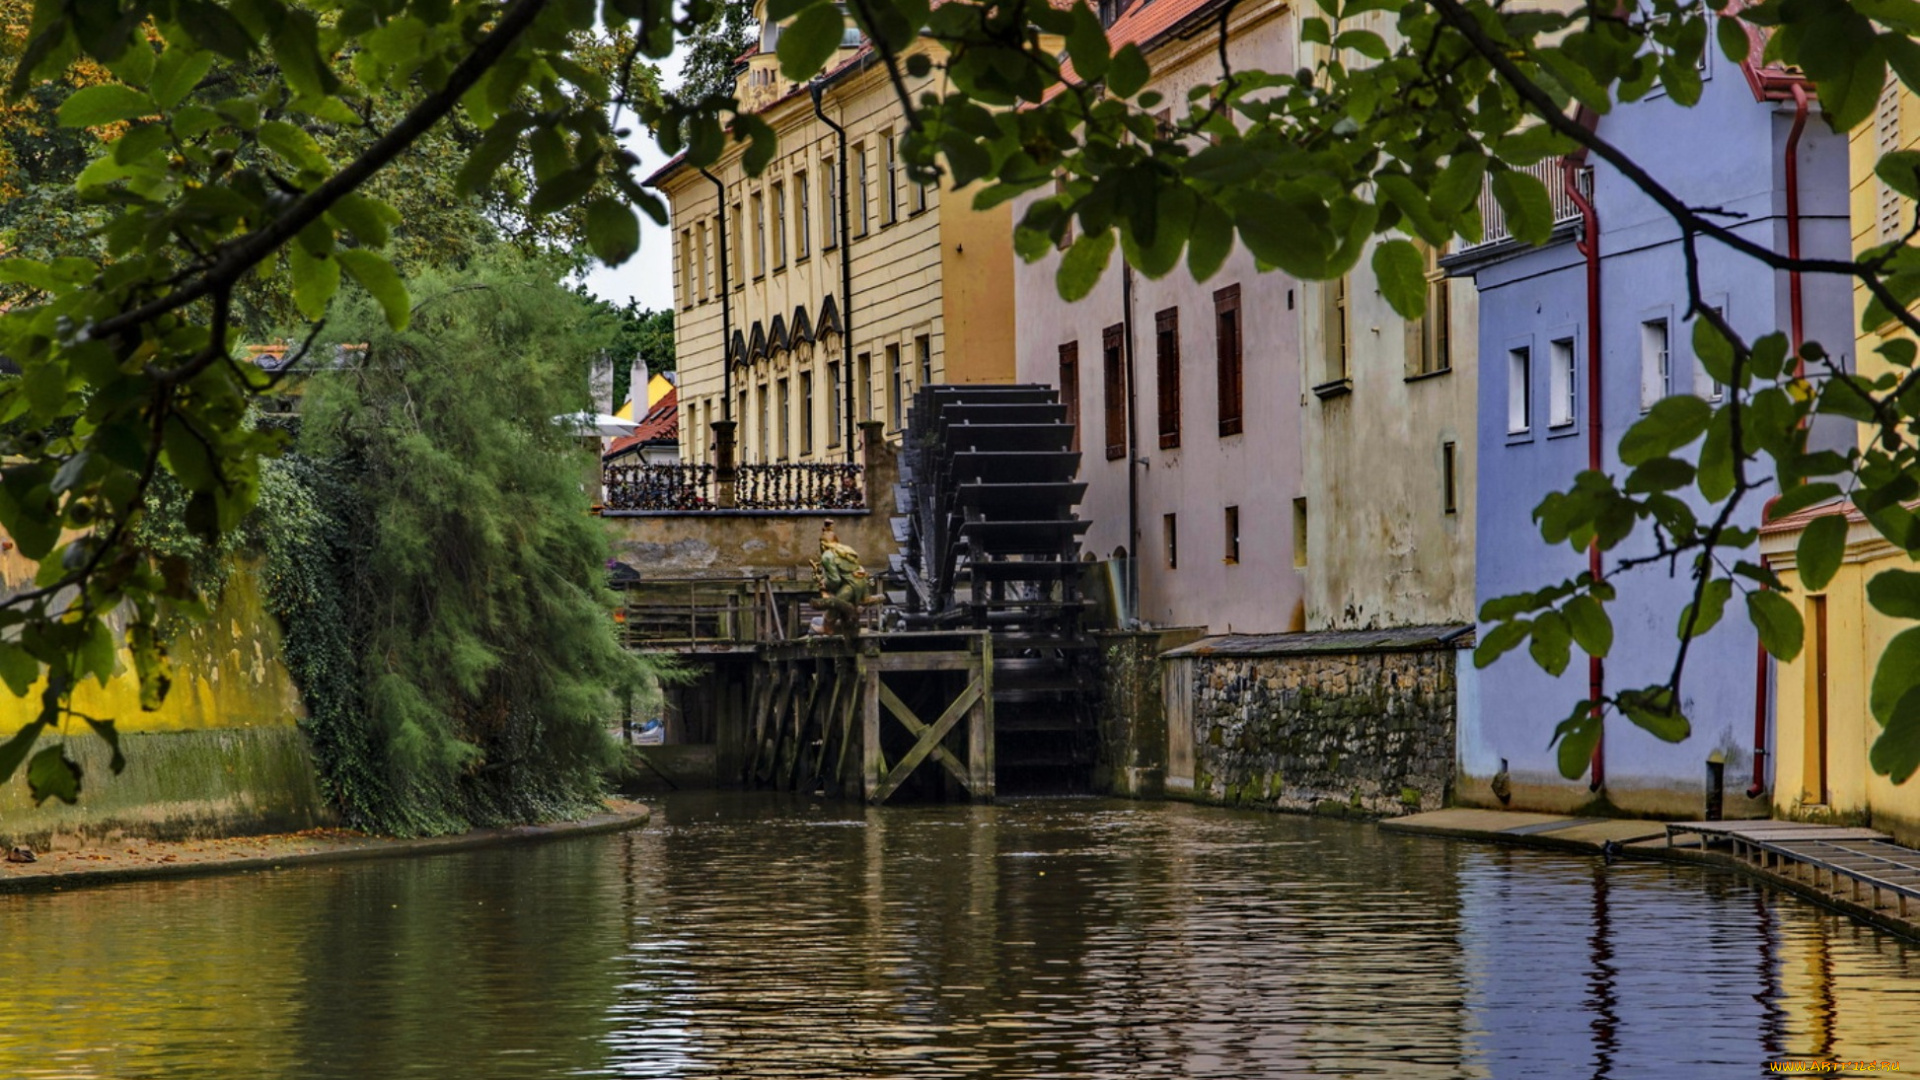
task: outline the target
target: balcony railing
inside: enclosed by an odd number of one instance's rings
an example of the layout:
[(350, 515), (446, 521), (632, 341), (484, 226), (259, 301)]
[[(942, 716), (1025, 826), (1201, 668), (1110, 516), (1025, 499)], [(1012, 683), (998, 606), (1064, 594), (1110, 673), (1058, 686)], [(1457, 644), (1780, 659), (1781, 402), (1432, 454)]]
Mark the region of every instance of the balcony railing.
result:
[[(1553, 225), (1557, 226), (1580, 217), (1580, 210), (1565, 182), (1565, 167), (1559, 158), (1551, 158), (1517, 170), (1533, 176), (1544, 184), (1551, 204)], [(1483, 226), (1483, 238), (1479, 243), (1463, 246), (1465, 251), (1513, 240), (1513, 234), (1502, 207), (1494, 195), (1490, 176), (1483, 184), (1479, 205)], [(1576, 183), (1582, 196), (1589, 199), (1592, 194), (1592, 168), (1582, 168), (1576, 175)]]
[(740, 466), (733, 472), (730, 507), (726, 496), (728, 486), (712, 464), (654, 464), (605, 466), (603, 481), (604, 510), (613, 511), (695, 512), (734, 509), (773, 511), (841, 511), (866, 509), (863, 466), (849, 463), (785, 463)]
[(860, 510), (866, 507), (862, 466), (849, 463), (828, 464), (793, 463), (739, 466), (734, 489), (736, 507), (744, 509), (773, 510)]
[(715, 505), (713, 488), (714, 468), (711, 464), (674, 464), (609, 465), (604, 469), (604, 506), (611, 510), (691, 511), (713, 509)]

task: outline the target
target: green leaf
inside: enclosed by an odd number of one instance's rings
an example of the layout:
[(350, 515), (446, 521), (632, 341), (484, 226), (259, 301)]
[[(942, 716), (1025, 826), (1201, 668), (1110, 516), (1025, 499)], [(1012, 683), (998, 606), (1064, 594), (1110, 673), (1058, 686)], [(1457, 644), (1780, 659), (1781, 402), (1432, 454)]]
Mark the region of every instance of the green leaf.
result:
[(1430, 201), (1435, 214), (1450, 217), (1463, 211), (1475, 203), (1482, 190), (1486, 158), (1477, 152), (1455, 153), (1431, 184)]
[(1884, 153), (1874, 167), (1876, 176), (1890, 188), (1909, 199), (1920, 199), (1920, 151), (1901, 150)]
[(1610, 651), (1614, 630), (1611, 620), (1602, 604), (1589, 594), (1572, 597), (1564, 606), (1562, 610), (1571, 630), (1574, 641), (1588, 656), (1604, 658)]
[(1869, 602), (1874, 609), (1893, 618), (1920, 620), (1920, 573), (1900, 570), (1887, 570), (1875, 575), (1868, 583), (1867, 594)]
[(1420, 319), (1425, 313), (1427, 289), (1426, 261), (1412, 242), (1402, 239), (1394, 239), (1378, 244), (1371, 259), (1373, 270), (1382, 293), (1396, 312), (1408, 320)]
[(1920, 685), (1912, 685), (1905, 690), (1890, 709), (1882, 731), (1870, 748), (1869, 763), (1876, 772), (1887, 776), (1896, 784), (1905, 784), (1920, 767)]
[(1690, 636), (1697, 638), (1709, 632), (1723, 618), (1724, 606), (1731, 595), (1733, 583), (1730, 578), (1715, 578), (1706, 583), (1701, 595), (1698, 617), (1694, 617), (1694, 604), (1690, 602), (1682, 608), (1676, 627), (1676, 637), (1684, 639)]
[(1798, 485), (1787, 488), (1769, 508), (1769, 520), (1778, 520), (1803, 509), (1841, 497), (1843, 493), (1837, 484), (1823, 481)]
[(47, 726), (46, 721), (35, 721), (25, 725), (3, 744), (0, 744), (0, 782), (10, 779)]
[(388, 260), (377, 254), (361, 249), (348, 249), (337, 253), (336, 258), (344, 269), (380, 304), (391, 327), (397, 331), (405, 329), (410, 319), (410, 300), (406, 287)]
[(81, 646), (77, 657), (82, 674), (92, 674), (102, 686), (108, 685), (114, 673), (116, 654), (115, 641), (111, 629), (103, 619), (95, 618), (90, 621), (85, 642)]
[(1802, 533), (1796, 548), (1796, 563), (1804, 588), (1815, 591), (1824, 589), (1838, 570), (1844, 558), (1849, 522), (1845, 514), (1833, 514), (1815, 518)]
[(1870, 689), (1869, 704), (1871, 713), (1882, 726), (1889, 725), (1901, 700), (1920, 684), (1920, 627), (1913, 627), (1896, 634), (1888, 643), (1876, 665)]
[(1476, 668), (1484, 669), (1492, 664), (1502, 655), (1520, 644), (1531, 633), (1532, 623), (1527, 619), (1515, 619), (1495, 626), (1479, 639), (1474, 652), (1474, 661)]
[[(8, 690), (17, 697), (26, 697), (40, 674), (40, 663), (23, 648), (11, 642), (0, 642), (0, 681), (4, 681)], [(5, 774), (0, 772), (0, 781), (5, 780)]]
[(1728, 10), (1719, 15), (1715, 20), (1717, 38), (1722, 51), (1730, 61), (1737, 64), (1745, 63), (1752, 47), (1744, 26), (1732, 11)]
[(388, 203), (356, 193), (350, 193), (336, 202), (328, 212), (339, 224), (350, 230), (362, 246), (376, 248), (385, 247), (390, 237), (390, 227), (400, 223), (400, 214)]
[(1777, 591), (1755, 590), (1747, 594), (1748, 614), (1759, 635), (1761, 644), (1769, 654), (1782, 661), (1791, 661), (1798, 655), (1803, 643), (1804, 626), (1800, 614), (1794, 606)]
[(1562, 776), (1570, 780), (1579, 778), (1589, 770), (1594, 750), (1602, 731), (1601, 718), (1593, 714), (1584, 701), (1574, 715), (1561, 723), (1556, 729), (1557, 747), (1557, 765)]
[(283, 10), (269, 36), (274, 57), (288, 86), (299, 96), (325, 96), (338, 90), (339, 82), (320, 50), (318, 23), (313, 14), (301, 8), (291, 6)]
[(1665, 686), (1622, 691), (1617, 697), (1621, 711), (1631, 722), (1668, 743), (1677, 743), (1686, 739), (1691, 730), (1689, 721), (1674, 703), (1672, 695)]
[(1630, 427), (1621, 440), (1619, 451), (1622, 463), (1631, 467), (1671, 454), (1696, 440), (1707, 430), (1713, 411), (1710, 405), (1693, 395), (1671, 395), (1656, 402), (1648, 413)]
[(65, 756), (63, 744), (42, 749), (29, 761), (27, 776), (31, 796), (36, 806), (51, 796), (71, 805), (77, 802), (82, 774), (81, 766)]
[(146, 94), (122, 84), (108, 83), (85, 87), (75, 92), (62, 103), (57, 113), (59, 126), (71, 128), (95, 127), (152, 115), (158, 111), (153, 99)]
[(638, 220), (632, 210), (618, 200), (610, 198), (599, 198), (590, 202), (587, 207), (586, 226), (588, 241), (596, 256), (607, 266), (617, 266), (627, 261), (636, 253), (640, 240)]
[(552, 177), (538, 186), (527, 206), (528, 213), (535, 216), (552, 213), (577, 203), (589, 193), (599, 178), (597, 163), (588, 163), (571, 168)]
[(109, 765), (110, 771), (117, 775), (123, 771), (126, 763), (120, 746), (119, 735), (114, 720), (102, 720), (86, 717), (85, 721), (94, 732), (107, 743), (111, 751), (111, 756)]
[(172, 46), (159, 55), (150, 85), (150, 91), (155, 102), (164, 110), (170, 110), (182, 102), (209, 72), (215, 60), (214, 53), (185, 46)]
[(1571, 634), (1568, 621), (1559, 611), (1546, 611), (1534, 619), (1529, 651), (1536, 664), (1549, 674), (1557, 677), (1565, 671), (1570, 661)]
[(1068, 54), (1072, 61), (1075, 74), (1082, 82), (1097, 82), (1105, 76), (1110, 64), (1111, 54), (1105, 31), (1098, 17), (1083, 1), (1076, 4), (1072, 12), (1073, 27), (1065, 38)]
[(1061, 259), (1056, 275), (1056, 285), (1061, 297), (1070, 302), (1081, 299), (1090, 293), (1104, 272), (1111, 256), (1115, 241), (1111, 230), (1093, 235), (1080, 237)]
[(796, 18), (782, 30), (776, 46), (776, 52), (783, 76), (795, 82), (804, 82), (818, 72), (839, 48), (846, 24), (839, 7), (829, 3), (818, 3), (800, 12)]
[(1242, 241), (1258, 260), (1301, 279), (1320, 280), (1328, 276), (1337, 240), (1328, 223), (1325, 207), (1293, 192), (1286, 198), (1263, 191), (1253, 191), (1243, 196), (1236, 207), (1235, 219)]
[(308, 133), (299, 127), (286, 121), (275, 120), (262, 123), (257, 136), (261, 144), (289, 163), (303, 170), (321, 173), (330, 171), (329, 164), (317, 141)]
[(1130, 42), (1114, 54), (1109, 70), (1106, 84), (1108, 91), (1123, 99), (1131, 97), (1145, 86), (1150, 77), (1150, 69), (1139, 47)]
[(1189, 272), (1196, 282), (1205, 282), (1217, 273), (1231, 251), (1234, 233), (1232, 221), (1220, 207), (1209, 199), (1197, 198), (1192, 231), (1188, 240), (1187, 259)]
[(297, 243), (288, 249), (294, 300), (303, 318), (315, 322), (324, 316), (332, 298), (337, 291), (341, 280), (340, 263), (332, 257), (312, 255)]
[(1508, 226), (1515, 238), (1525, 243), (1537, 246), (1546, 243), (1552, 234), (1553, 214), (1551, 202), (1543, 182), (1527, 173), (1509, 169), (1491, 174), (1491, 189), (1506, 217)]

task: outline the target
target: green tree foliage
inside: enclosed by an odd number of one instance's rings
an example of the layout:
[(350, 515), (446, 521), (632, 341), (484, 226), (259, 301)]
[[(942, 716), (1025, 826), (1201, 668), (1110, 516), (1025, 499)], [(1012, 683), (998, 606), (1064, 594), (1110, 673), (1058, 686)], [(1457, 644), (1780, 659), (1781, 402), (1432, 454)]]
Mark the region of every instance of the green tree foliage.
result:
[[(260, 379), (229, 360), (236, 290), (257, 267), (285, 264), (299, 311), (316, 319), (345, 279), (366, 289), (396, 332), (413, 317), (413, 301), (385, 253), (402, 214), (368, 188), (440, 125), (457, 119), (476, 133), (455, 190), (478, 193), (511, 162), (526, 161), (524, 215), (576, 214), (594, 253), (618, 262), (639, 242), (635, 210), (664, 217), (611, 128), (608, 104), (635, 110), (668, 151), (701, 168), (739, 142), (749, 172), (774, 159), (775, 133), (723, 93), (662, 99), (636, 90), (633, 70), (714, 24), (714, 0), (616, 0), (600, 6), (551, 0), (487, 0), (452, 8), (425, 0), (337, 0), (323, 12), (279, 0), (36, 0), (30, 32), (9, 87), (15, 102), (84, 58), (120, 81), (76, 89), (59, 104), (59, 124), (89, 131), (123, 125), (79, 175), (80, 195), (103, 208), (98, 248), (0, 263), (22, 298), (0, 321), (0, 347), (25, 373), (0, 393), (9, 464), (0, 478), (0, 523), (44, 569), (39, 585), (0, 607), (0, 675), (19, 693), (45, 668), (54, 676), (41, 719), (0, 750), (0, 775), (10, 774), (61, 709), (61, 687), (99, 667), (105, 609), (126, 602), (142, 635), (161, 608), (193, 600), (128, 533), (154, 475), (170, 472), (187, 492), (186, 523), (206, 535), (234, 528), (255, 500), (261, 462), (279, 443), (242, 422)], [(1919, 9), (1908, 3), (1770, 0), (1747, 6), (1674, 0), (1550, 11), (1478, 0), (1322, 0), (1300, 12), (1301, 70), (1234, 70), (1223, 46), (1219, 78), (1166, 102), (1138, 45), (1113, 46), (1091, 6), (1036, 0), (849, 0), (771, 0), (767, 15), (786, 26), (776, 52), (789, 78), (810, 79), (834, 56), (848, 15), (870, 39), (906, 114), (903, 155), (916, 177), (977, 187), (976, 206), (1060, 186), (1027, 206), (1015, 249), (1037, 259), (1074, 226), (1057, 284), (1067, 297), (1085, 294), (1116, 252), (1144, 274), (1211, 276), (1237, 240), (1263, 265), (1311, 280), (1339, 276), (1370, 252), (1388, 302), (1411, 317), (1425, 305), (1412, 244), (1481, 236), (1477, 194), (1487, 184), (1519, 239), (1544, 242), (1552, 226), (1547, 190), (1521, 168), (1579, 148), (1617, 168), (1679, 227), (1690, 255), (1704, 242), (1779, 269), (1854, 276), (1873, 300), (1866, 317), (1920, 333), (1920, 250), (1903, 238), (1849, 262), (1789, 259), (1731, 232), (1725, 220), (1687, 205), (1570, 112), (1576, 103), (1598, 114), (1658, 90), (1682, 107), (1698, 102), (1704, 49), (1796, 65), (1814, 80), (1826, 120), (1844, 131), (1866, 118), (1889, 70), (1904, 87), (1920, 87)], [(1693, 568), (1695, 599), (1670, 680), (1585, 704), (1559, 729), (1568, 761), (1611, 709), (1667, 739), (1688, 730), (1676, 704), (1688, 638), (1735, 600), (1777, 657), (1797, 652), (1800, 620), (1769, 572), (1738, 557), (1755, 538), (1732, 524), (1736, 507), (1778, 491), (1789, 508), (1848, 491), (1884, 537), (1920, 552), (1916, 348), (1901, 338), (1880, 347), (1889, 373), (1870, 379), (1837, 370), (1833, 347), (1741, 340), (1702, 299), (1696, 276), (1688, 300), (1699, 356), (1730, 393), (1721, 405), (1654, 410), (1632, 433), (1628, 476), (1582, 474), (1538, 511), (1548, 539), (1610, 552), (1635, 529), (1656, 532), (1664, 554)], [(1483, 659), (1523, 643), (1551, 671), (1572, 646), (1605, 651), (1607, 583), (1583, 577), (1489, 605)], [(1874, 690), (1885, 732), (1873, 763), (1900, 778), (1920, 764), (1920, 665), (1883, 666)], [(1799, 421), (1821, 413), (1867, 424), (1873, 439), (1851, 454), (1808, 452)], [(323, 146), (308, 123), (356, 124), (373, 101), (392, 110), (363, 145)], [(1909, 199), (1920, 192), (1914, 154), (1889, 154), (1879, 175)], [(262, 73), (260, 85), (206, 86), (202, 76), (220, 59)], [(587, 40), (617, 43), (612, 80), (579, 57)], [(916, 100), (905, 81), (939, 63), (943, 78)], [(458, 761), (459, 742), (427, 740), (427, 759)], [(157, 684), (165, 657), (136, 648), (142, 674)], [(1672, 493), (1689, 486), (1711, 511), (1700, 515)], [(1874, 593), (1876, 604), (1905, 602), (1899, 581)], [(1217, 9), (1223, 35), (1238, 4)]]
[(294, 531), (305, 549), (279, 566), (325, 566), (332, 581), (269, 580), (269, 596), (289, 629), (288, 651), (312, 709), (311, 729), (329, 787), (353, 821), (386, 832), (415, 833), (542, 818), (578, 810), (599, 795), (605, 770), (616, 760), (607, 727), (620, 695), (642, 687), (651, 670), (619, 644), (606, 585), (607, 543), (581, 482), (596, 456), (552, 417), (583, 408), (587, 390), (568, 357), (591, 354), (606, 343), (593, 333), (589, 304), (561, 285), (563, 264), (496, 260), (470, 272), (423, 274), (412, 281), (419, 301), (407, 331), (391, 330), (377, 301), (358, 293), (343, 297), (334, 325), (347, 348), (309, 384), (296, 462), (319, 514)]
[(682, 62), (680, 83), (671, 91), (671, 97), (680, 104), (691, 105), (710, 97), (733, 98), (735, 61), (753, 45), (758, 27), (753, 21), (751, 0), (721, 0), (713, 5), (710, 16), (693, 32), (680, 39), (678, 47)]

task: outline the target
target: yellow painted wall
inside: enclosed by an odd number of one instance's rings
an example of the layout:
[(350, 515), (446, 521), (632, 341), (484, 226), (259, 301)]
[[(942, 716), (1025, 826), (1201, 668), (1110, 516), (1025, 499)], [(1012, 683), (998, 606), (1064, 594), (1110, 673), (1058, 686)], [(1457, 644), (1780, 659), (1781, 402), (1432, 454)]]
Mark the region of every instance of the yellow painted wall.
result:
[[(1863, 821), (1910, 844), (1920, 843), (1920, 780), (1898, 785), (1872, 771), (1868, 754), (1881, 729), (1869, 710), (1868, 694), (1875, 665), (1891, 637), (1915, 624), (1889, 617), (1871, 608), (1864, 593), (1867, 582), (1883, 569), (1912, 567), (1913, 560), (1884, 541), (1864, 522), (1852, 523), (1845, 563), (1823, 591), (1804, 593), (1793, 556), (1800, 532), (1774, 532), (1763, 538), (1762, 549), (1782, 579), (1807, 623), (1806, 645), (1795, 661), (1776, 663), (1773, 799), (1777, 817), (1806, 820)], [(1827, 802), (1821, 804), (1810, 750), (1815, 709), (1813, 674), (1817, 644), (1811, 603), (1824, 597), (1827, 611)]]

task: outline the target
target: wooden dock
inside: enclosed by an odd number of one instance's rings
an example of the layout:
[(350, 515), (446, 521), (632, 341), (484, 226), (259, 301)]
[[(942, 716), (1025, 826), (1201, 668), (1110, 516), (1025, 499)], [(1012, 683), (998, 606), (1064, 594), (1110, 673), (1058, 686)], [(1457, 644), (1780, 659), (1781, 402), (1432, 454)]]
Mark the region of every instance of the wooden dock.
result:
[(1776, 878), (1836, 901), (1846, 902), (1874, 913), (1888, 913), (1905, 922), (1920, 913), (1920, 851), (1897, 844), (1889, 836), (1871, 829), (1763, 819), (1746, 821), (1669, 823), (1666, 827), (1667, 847), (1674, 847), (1677, 838), (1693, 836), (1702, 851), (1724, 844), (1733, 859), (1761, 876)]

